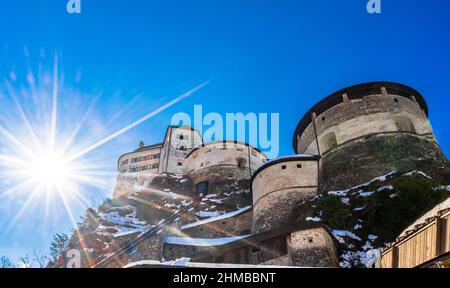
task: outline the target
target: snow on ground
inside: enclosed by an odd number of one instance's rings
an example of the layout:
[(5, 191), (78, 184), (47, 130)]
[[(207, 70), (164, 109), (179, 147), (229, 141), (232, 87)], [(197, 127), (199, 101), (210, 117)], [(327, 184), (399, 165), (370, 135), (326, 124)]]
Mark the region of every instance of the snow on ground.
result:
[(224, 213), (225, 212), (215, 211), (198, 211), (200, 212), (196, 212), (195, 215), (202, 218), (207, 218), (218, 217)]
[(348, 192), (369, 186), (371, 184), (377, 181), (381, 181), (381, 182), (385, 181), (396, 173), (398, 172), (394, 171), (393, 171), (386, 174), (375, 178), (363, 184), (344, 190), (336, 191), (332, 191), (328, 192), (329, 195), (342, 196), (340, 197), (346, 196)]
[(408, 173), (401, 175), (404, 176), (411, 176), (419, 174), (420, 175), (431, 180), (432, 178), (423, 172), (421, 171), (413, 170), (415, 171), (412, 171)]
[(224, 237), (220, 238), (195, 238), (183, 237), (165, 236), (164, 239), (164, 243), (170, 244), (181, 245), (197, 246), (204, 247), (213, 246), (217, 246), (226, 244), (243, 239), (250, 236), (251, 235), (247, 235), (243, 236)]
[(99, 213), (99, 225), (96, 232), (100, 234), (113, 234), (113, 237), (119, 237), (127, 235), (138, 232), (142, 233), (146, 231), (152, 227), (146, 223), (148, 222), (139, 220), (136, 216), (136, 207), (129, 205), (122, 207), (113, 207), (107, 210), (103, 213)]
[(319, 222), (323, 220), (319, 217), (308, 217), (305, 219), (306, 221)]
[(252, 209), (252, 206), (247, 206), (245, 207), (232, 212), (223, 214), (219, 216), (199, 221), (182, 226), (181, 229), (186, 229), (198, 226), (217, 221), (233, 217), (247, 211)]
[(344, 237), (347, 237), (353, 239), (353, 240), (362, 241), (362, 239), (352, 232), (351, 231), (343, 230), (333, 230), (332, 232), (335, 237), (340, 243), (344, 244), (346, 243), (344, 239)]

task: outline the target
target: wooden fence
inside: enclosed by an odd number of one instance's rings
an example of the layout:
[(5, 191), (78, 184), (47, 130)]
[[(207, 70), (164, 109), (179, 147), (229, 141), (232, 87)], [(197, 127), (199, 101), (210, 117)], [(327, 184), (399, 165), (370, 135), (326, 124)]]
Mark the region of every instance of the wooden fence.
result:
[(408, 233), (404, 236), (400, 238), (382, 253), (381, 266), (383, 268), (412, 268), (424, 263), (450, 251), (450, 209), (444, 209), (446, 210), (439, 211), (436, 216), (428, 219), (423, 223), (415, 226), (415, 230)]

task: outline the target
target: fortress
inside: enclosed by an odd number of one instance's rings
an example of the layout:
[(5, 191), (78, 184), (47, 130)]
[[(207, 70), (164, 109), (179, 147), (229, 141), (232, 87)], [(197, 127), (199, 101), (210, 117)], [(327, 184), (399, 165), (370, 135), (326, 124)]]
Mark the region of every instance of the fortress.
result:
[(448, 167), (448, 163), (437, 142), (428, 119), (428, 109), (424, 98), (415, 90), (402, 84), (387, 82), (373, 82), (354, 86), (335, 92), (312, 107), (301, 119), (294, 133), (293, 141), (294, 155), (268, 160), (261, 151), (244, 143), (224, 141), (204, 144), (199, 132), (189, 127), (168, 127), (163, 143), (149, 146), (141, 142), (138, 149), (119, 158), (117, 183), (114, 193), (115, 198), (139, 197), (151, 209), (161, 210), (161, 207), (176, 207), (163, 217), (152, 214), (155, 223), (148, 231), (141, 233), (125, 233), (113, 238), (118, 248), (105, 259), (95, 262), (95, 267), (123, 267), (141, 261), (130, 265), (139, 267), (156, 266), (158, 262), (188, 257), (190, 262), (293, 266), (338, 267), (337, 242), (330, 230), (313, 213), (310, 206), (305, 204), (326, 192), (347, 189), (393, 171), (406, 171), (421, 170), (436, 178), (442, 177), (442, 171), (437, 168), (442, 163)]

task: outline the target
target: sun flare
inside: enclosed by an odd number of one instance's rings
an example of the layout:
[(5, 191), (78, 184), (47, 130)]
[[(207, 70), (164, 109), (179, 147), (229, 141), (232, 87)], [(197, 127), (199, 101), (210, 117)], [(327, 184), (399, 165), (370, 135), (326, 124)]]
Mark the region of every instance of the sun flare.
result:
[(64, 185), (64, 184), (68, 184), (72, 176), (71, 174), (73, 170), (71, 163), (66, 161), (63, 157), (54, 152), (45, 154), (38, 156), (35, 160), (30, 163), (29, 176), (27, 177), (35, 179), (38, 184), (43, 185), (49, 187), (60, 187)]

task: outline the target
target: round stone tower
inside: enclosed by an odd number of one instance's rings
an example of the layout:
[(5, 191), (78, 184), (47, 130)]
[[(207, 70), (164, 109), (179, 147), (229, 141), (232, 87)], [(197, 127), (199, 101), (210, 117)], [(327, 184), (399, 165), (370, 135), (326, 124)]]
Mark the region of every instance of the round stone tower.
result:
[(253, 234), (278, 228), (304, 220), (308, 216), (310, 211), (305, 211), (304, 202), (313, 198), (317, 195), (318, 179), (318, 165), (319, 157), (311, 155), (297, 155), (293, 156), (276, 159), (266, 163), (257, 169), (254, 173), (252, 179), (253, 213), (253, 225), (252, 230)]
[[(372, 82), (349, 87), (336, 92), (325, 98), (310, 109), (299, 122), (294, 135), (293, 144), (296, 153), (316, 154), (321, 156), (320, 165), (320, 192), (344, 189), (360, 184), (391, 171), (409, 171), (419, 169), (427, 172), (436, 177), (443, 177), (441, 173), (448, 173), (439, 170), (439, 165), (448, 167), (447, 161), (438, 145), (429, 121), (427, 104), (421, 94), (415, 90), (402, 84), (387, 82)], [(442, 165), (438, 163), (447, 163)]]

